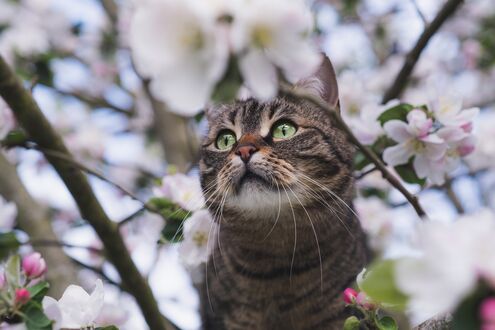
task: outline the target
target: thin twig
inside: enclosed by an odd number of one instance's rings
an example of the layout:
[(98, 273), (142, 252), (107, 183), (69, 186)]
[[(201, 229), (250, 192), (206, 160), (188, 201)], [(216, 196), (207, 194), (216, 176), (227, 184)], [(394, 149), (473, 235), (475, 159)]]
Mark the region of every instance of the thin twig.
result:
[(381, 159), (368, 147), (363, 145), (356, 137), (342, 118), (337, 110), (331, 107), (324, 101), (315, 95), (291, 88), (291, 87), (284, 84), (281, 88), (284, 93), (302, 100), (308, 101), (328, 112), (333, 118), (340, 129), (342, 129), (352, 143), (358, 147), (363, 153), (376, 167), (382, 174), (382, 176), (405, 197), (415, 210), (418, 215), (422, 218), (427, 215), (419, 203), (417, 197), (409, 192), (402, 184), (387, 168)]
[(143, 207), (134, 212), (119, 222), (118, 223), (118, 227), (120, 228), (128, 223), (134, 219), (146, 210), (146, 209), (143, 205)]
[(431, 39), (449, 17), (455, 13), (455, 12), (463, 2), (463, 0), (448, 0), (431, 23), (427, 26), (414, 47), (407, 55), (403, 66), (391, 87), (387, 91), (384, 96), (382, 102), (384, 104), (393, 99), (398, 98), (406, 86), (415, 66), (419, 59), (421, 54)]
[(53, 240), (39, 239), (32, 239), (22, 244), (25, 245), (30, 245), (34, 247), (58, 247), (62, 248), (62, 247), (66, 248), (81, 249), (87, 250), (93, 253), (99, 254), (103, 254), (104, 253), (101, 249), (89, 246), (74, 245), (74, 244), (67, 243), (60, 241)]
[(71, 257), (72, 262), (73, 262), (82, 268), (83, 268), (87, 269), (95, 273), (100, 276), (107, 282), (119, 288), (123, 291), (129, 292), (122, 284), (117, 282), (113, 280), (100, 268), (94, 266), (88, 265), (76, 259)]
[(426, 27), (429, 23), (421, 9), (418, 4), (416, 0), (410, 0), (410, 1), (414, 7), (418, 15), (423, 22)]
[(132, 116), (134, 112), (132, 108), (128, 110), (117, 106), (109, 102), (102, 97), (96, 97), (85, 94), (79, 91), (66, 91), (55, 88), (53, 89), (59, 94), (66, 97), (72, 97), (84, 103), (87, 103), (90, 107), (95, 108), (107, 108), (119, 113), (123, 114), (127, 116)]
[(452, 186), (453, 181), (449, 178), (448, 178), (445, 183), (443, 187), (447, 195), (459, 214), (464, 214), (465, 210), (460, 199), (457, 195), (453, 188), (453, 184)]

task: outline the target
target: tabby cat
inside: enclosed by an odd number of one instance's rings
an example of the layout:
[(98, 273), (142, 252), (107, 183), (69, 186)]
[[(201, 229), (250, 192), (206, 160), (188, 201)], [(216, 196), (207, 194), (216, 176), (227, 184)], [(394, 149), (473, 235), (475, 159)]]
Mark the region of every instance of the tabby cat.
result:
[[(335, 127), (329, 115), (310, 103), (285, 96), (266, 103), (248, 99), (208, 110), (209, 131), (203, 143), (200, 167), (202, 184), (208, 207), (217, 223), (218, 232), (212, 255), (207, 266), (205, 294), (206, 306), (203, 313), (204, 328), (217, 330), (276, 329), (342, 329), (346, 314), (341, 295), (344, 289), (352, 283), (365, 264), (367, 257), (364, 234), (350, 206), (354, 191), (352, 171), (353, 149), (342, 132)], [(330, 62), (326, 57), (315, 76), (300, 83), (301, 87), (316, 93), (332, 106), (338, 106), (337, 82)]]

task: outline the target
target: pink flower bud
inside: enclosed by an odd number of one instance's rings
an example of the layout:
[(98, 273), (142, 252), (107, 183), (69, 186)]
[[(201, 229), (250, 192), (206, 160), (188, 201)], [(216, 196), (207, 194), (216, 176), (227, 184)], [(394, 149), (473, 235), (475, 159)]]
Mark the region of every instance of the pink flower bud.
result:
[(23, 258), (22, 263), (22, 267), (27, 277), (32, 279), (37, 278), (41, 276), (45, 273), (47, 268), (45, 260), (41, 256), (39, 252), (35, 252)]
[(375, 307), (372, 300), (363, 292), (361, 292), (357, 295), (356, 299), (356, 303), (365, 309), (369, 310), (373, 310)]
[(493, 323), (485, 323), (487, 324), (482, 324), (481, 329), (482, 330), (495, 330), (495, 324)]
[(479, 312), (480, 313), (480, 317), (484, 322), (491, 323), (495, 324), (495, 297), (491, 297), (486, 299), (482, 302)]
[(19, 304), (23, 304), (27, 303), (30, 299), (30, 292), (25, 288), (17, 288), (15, 292), (15, 303)]
[(351, 288), (346, 288), (348, 289), (345, 289), (343, 294), (343, 298), (346, 304), (354, 304), (358, 295), (357, 291)]

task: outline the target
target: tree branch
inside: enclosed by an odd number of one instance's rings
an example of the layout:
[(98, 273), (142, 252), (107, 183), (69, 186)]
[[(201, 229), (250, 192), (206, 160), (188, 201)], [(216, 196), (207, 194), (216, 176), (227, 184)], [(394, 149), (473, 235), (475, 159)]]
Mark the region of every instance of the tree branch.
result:
[(410, 76), (412, 73), (415, 66), (419, 59), (421, 54), (426, 47), (430, 40), (451, 15), (453, 15), (463, 2), (463, 0), (448, 0), (431, 23), (427, 26), (414, 47), (407, 55), (403, 66), (396, 78), (393, 84), (386, 92), (381, 103), (385, 104), (392, 99), (398, 98), (406, 86)]
[[(17, 222), (20, 228), (24, 231), (32, 238), (41, 238), (54, 241), (58, 239), (52, 228), (48, 209), (38, 203), (29, 193), (20, 179), (17, 173), (16, 167), (9, 162), (5, 157), (2, 151), (0, 151), (0, 195), (4, 196), (6, 199), (15, 203), (18, 211)], [(44, 247), (39, 247), (38, 251), (42, 254), (50, 266), (47, 272), (47, 279), (51, 283), (50, 292), (52, 296), (60, 297), (68, 286), (77, 281), (78, 268), (74, 265), (61, 249), (51, 249)]]
[(337, 125), (346, 135), (351, 142), (358, 147), (358, 148), (375, 166), (382, 174), (383, 177), (406, 198), (421, 218), (427, 215), (419, 203), (417, 197), (409, 192), (402, 184), (387, 168), (381, 159), (369, 148), (360, 143), (359, 141), (342, 118), (337, 110), (328, 106), (328, 104), (320, 98), (314, 95), (302, 91), (296, 90), (288, 86), (284, 85), (282, 87), (282, 91), (290, 96), (295, 97), (299, 99), (308, 101), (329, 113), (335, 121)]
[[(45, 153), (45, 157), (50, 162), (65, 184), (73, 197), (83, 218), (93, 227), (103, 243), (109, 259), (118, 271), (123, 283), (135, 298), (149, 327), (154, 330), (174, 329), (169, 322), (164, 321), (150, 287), (139, 272), (130, 255), (115, 223), (110, 220), (95, 195), (85, 175), (72, 165), (63, 160)], [(30, 137), (34, 141), (43, 149), (49, 149), (63, 154), (72, 159), (72, 157), (60, 136), (56, 133), (29, 92), (25, 90), (22, 84), (8, 66), (4, 59), (0, 56), (0, 94), (12, 110), (19, 123), (26, 131)]]

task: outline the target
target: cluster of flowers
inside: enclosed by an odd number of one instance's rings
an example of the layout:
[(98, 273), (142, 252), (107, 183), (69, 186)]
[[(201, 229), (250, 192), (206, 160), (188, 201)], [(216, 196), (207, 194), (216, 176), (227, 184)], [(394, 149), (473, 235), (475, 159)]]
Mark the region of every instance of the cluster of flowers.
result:
[(138, 71), (145, 76), (151, 78), (151, 89), (155, 96), (167, 102), (175, 110), (184, 115), (194, 115), (212, 98), (226, 99), (226, 95), (218, 96), (216, 92), (224, 93), (229, 92), (228, 98), (235, 98), (243, 81), (256, 98), (268, 99), (276, 95), (278, 88), (279, 71), (288, 82), (295, 82), (308, 76), (315, 71), (322, 58), (310, 39), (314, 26), (313, 15), (303, 0), (234, 0), (211, 0), (207, 1), (193, 0), (146, 0), (138, 4), (132, 21), (130, 35), (130, 44)]
[(198, 178), (178, 173), (165, 176), (162, 181), (161, 185), (154, 190), (154, 194), (159, 198), (164, 198), (180, 206), (180, 210), (185, 210), (185, 213), (178, 210), (173, 211), (172, 215), (177, 215), (178, 219), (174, 219), (170, 214), (165, 216), (168, 222), (178, 222), (171, 234), (171, 241), (181, 240), (179, 238), (183, 238), (180, 244), (179, 251), (181, 259), (186, 267), (193, 268), (207, 261), (213, 246), (210, 244), (215, 236), (214, 223), (209, 211), (205, 209), (205, 202), (200, 183)]
[(97, 279), (95, 291), (90, 295), (81, 287), (74, 285), (68, 287), (59, 301), (45, 295), (49, 287), (48, 283), (42, 279), (47, 270), (47, 263), (38, 252), (33, 252), (20, 259), (17, 254), (9, 258), (0, 274), (0, 294), (2, 298), (0, 305), (0, 317), (7, 324), (1, 324), (2, 328), (8, 324), (23, 324), (22, 329), (68, 329), (94, 327), (95, 321), (99, 315), (104, 303), (103, 283)]
[(445, 181), (446, 175), (452, 172), (459, 166), (461, 158), (471, 154), (475, 148), (475, 139), (472, 133), (473, 126), (472, 121), (480, 111), (476, 108), (463, 110), (461, 101), (441, 97), (428, 106), (414, 106), (407, 104), (392, 103), (363, 112), (361, 116), (350, 120), (350, 125), (362, 143), (369, 145), (384, 144), (383, 137), (387, 137), (386, 147), (383, 151), (383, 159), (389, 166), (397, 166), (411, 164), (417, 177), (421, 179), (428, 179), (431, 184), (442, 185)]
[[(464, 216), (454, 223), (444, 223), (436, 221), (430, 221), (420, 225), (416, 234), (417, 240), (415, 244), (417, 254), (413, 256), (400, 258), (392, 261), (385, 261), (372, 269), (364, 275), (364, 289), (372, 298), (382, 302), (392, 304), (397, 302), (380, 300), (379, 286), (374, 282), (379, 274), (382, 279), (388, 276), (390, 280), (380, 290), (397, 293), (396, 301), (406, 301), (404, 305), (409, 313), (413, 322), (418, 323), (435, 316), (452, 312), (457, 320), (461, 319), (471, 323), (472, 315), (479, 315), (476, 322), (486, 324), (486, 329), (494, 329), (495, 301), (493, 297), (495, 293), (495, 245), (493, 238), (495, 231), (495, 215), (492, 211), (486, 210), (476, 214)], [(375, 288), (375, 292), (369, 292), (366, 288)], [(480, 328), (473, 323), (471, 328)], [(389, 293), (386, 299), (391, 299)]]
[(383, 316), (380, 310), (382, 305), (374, 301), (363, 291), (359, 291), (359, 292), (352, 288), (346, 288), (343, 293), (343, 299), (347, 306), (352, 307), (355, 315), (350, 317), (345, 321), (344, 330), (352, 330), (364, 328), (370, 328), (394, 330), (399, 329), (394, 319), (388, 316)]

